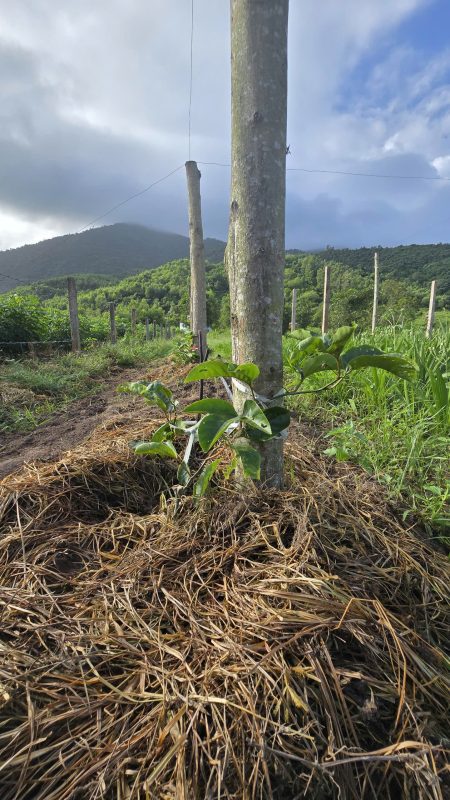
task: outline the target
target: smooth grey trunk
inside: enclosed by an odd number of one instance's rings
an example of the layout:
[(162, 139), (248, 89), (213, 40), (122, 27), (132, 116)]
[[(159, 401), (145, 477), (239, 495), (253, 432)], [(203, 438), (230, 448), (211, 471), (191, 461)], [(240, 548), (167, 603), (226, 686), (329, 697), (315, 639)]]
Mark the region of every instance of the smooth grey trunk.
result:
[(188, 191), (190, 249), (190, 268), (191, 272), (190, 289), (190, 326), (195, 339), (201, 330), (206, 342), (207, 317), (206, 312), (206, 286), (205, 263), (203, 233), (201, 205), (200, 182), (201, 174), (195, 161), (187, 161), (185, 165)]
[[(250, 361), (259, 365), (260, 375), (255, 385), (256, 392), (270, 398), (282, 388), (283, 371), (282, 358), (283, 284), (285, 260), (285, 168), (286, 156), (288, 0), (231, 0), (232, 154), (232, 178), (230, 219), (226, 258), (230, 287), (231, 325), (233, 360), (239, 363)], [(279, 438), (261, 445), (261, 480), (269, 485), (279, 487), (283, 481), (283, 443)], [(247, 396), (234, 385), (234, 400), (240, 406)]]
[(136, 330), (136, 309), (132, 307), (131, 312), (131, 332), (132, 336), (135, 336)]
[(377, 322), (378, 305), (379, 291), (379, 273), (378, 252), (375, 252), (374, 257), (374, 290), (373, 301), (372, 324), (372, 334), (374, 334), (376, 328)]
[(70, 276), (67, 280), (70, 323), (72, 347), (72, 352), (79, 352), (81, 348), (78, 311), (77, 292), (75, 279)]
[(109, 305), (110, 321), (110, 328), (111, 334), (110, 332), (111, 343), (115, 344), (117, 341), (116, 320), (115, 319), (115, 305), (112, 301)]
[(327, 333), (329, 325), (330, 294), (330, 279), (331, 267), (326, 264), (324, 274), (324, 281), (323, 302), (322, 325), (322, 334)]
[(292, 292), (292, 297), (291, 320), (291, 331), (294, 331), (297, 327), (297, 290), (295, 287)]
[(429, 338), (431, 337), (434, 325), (435, 310), (436, 288), (436, 281), (432, 280), (431, 286), (429, 306), (427, 322), (426, 333), (426, 337)]

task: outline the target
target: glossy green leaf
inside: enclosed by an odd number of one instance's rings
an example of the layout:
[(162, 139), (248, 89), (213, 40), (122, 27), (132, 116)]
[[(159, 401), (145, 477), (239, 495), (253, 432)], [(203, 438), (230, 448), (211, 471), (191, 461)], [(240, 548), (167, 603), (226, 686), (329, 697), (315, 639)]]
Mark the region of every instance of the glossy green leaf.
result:
[(220, 360), (210, 360), (196, 365), (192, 368), (184, 380), (185, 383), (201, 380), (211, 379), (218, 377), (230, 377), (230, 367), (227, 362)]
[(324, 343), (322, 337), (318, 335), (312, 335), (307, 338), (299, 342), (298, 347), (298, 351), (307, 354), (315, 353), (317, 351), (324, 351)]
[(204, 414), (211, 413), (224, 418), (232, 418), (236, 416), (236, 412), (233, 406), (230, 402), (221, 399), (213, 398), (206, 398), (194, 402), (189, 405), (183, 410), (188, 413), (200, 413)]
[(270, 423), (261, 407), (252, 399), (247, 399), (244, 404), (242, 414), (241, 416), (243, 421), (247, 424), (269, 435), (272, 433)]
[(340, 360), (344, 367), (348, 367), (347, 366), (351, 360), (357, 357), (365, 355), (374, 355), (383, 354), (383, 351), (378, 348), (367, 345), (355, 347), (349, 349), (340, 356)]
[(330, 345), (326, 351), (333, 355), (339, 356), (347, 343), (352, 337), (356, 328), (355, 324), (348, 326), (343, 326), (337, 329), (332, 336), (332, 340)]
[(300, 341), (308, 338), (312, 335), (310, 331), (306, 329), (298, 328), (293, 331), (290, 331), (288, 335), (289, 338), (293, 338)]
[(198, 428), (198, 439), (201, 447), (204, 452), (208, 452), (211, 448), (225, 432), (233, 420), (239, 421), (237, 417), (230, 419), (224, 419), (224, 417), (213, 414), (209, 414), (202, 418)]
[(171, 427), (169, 423), (165, 423), (159, 427), (153, 434), (151, 438), (151, 442), (162, 442), (166, 440), (171, 431)]
[(137, 455), (150, 455), (177, 458), (177, 453), (172, 442), (167, 441), (159, 442), (152, 441), (148, 442), (142, 442), (134, 444), (133, 448)]
[(171, 390), (159, 381), (155, 381), (148, 383), (139, 381), (135, 382), (130, 382), (119, 387), (117, 391), (135, 394), (141, 396), (147, 402), (152, 405), (156, 405), (165, 412), (174, 410), (176, 404), (173, 400), (173, 394)]
[(338, 362), (335, 356), (334, 356), (329, 353), (325, 352), (306, 358), (301, 365), (301, 369), (304, 378), (305, 378), (315, 373), (330, 370), (338, 371)]
[(233, 377), (250, 385), (259, 376), (260, 372), (259, 367), (251, 362), (238, 365), (230, 375), (230, 377)]
[(269, 435), (259, 430), (250, 427), (246, 427), (246, 435), (253, 441), (257, 442), (267, 440), (278, 435), (289, 427), (291, 417), (289, 411), (285, 408), (280, 406), (278, 407), (274, 406), (263, 410), (270, 424), (272, 433)]
[(242, 464), (243, 471), (245, 475), (254, 479), (260, 479), (261, 458), (259, 453), (256, 449), (252, 447), (248, 441), (244, 439), (241, 439), (232, 445)]
[(194, 486), (193, 492), (194, 496), (198, 498), (203, 497), (214, 474), (220, 464), (220, 460), (215, 460), (204, 467), (199, 477)]
[(407, 380), (414, 380), (417, 376), (417, 366), (400, 354), (394, 353), (381, 354), (363, 355), (355, 357), (348, 362), (348, 365), (352, 371), (368, 367), (373, 367), (385, 370), (395, 375), (400, 378)]

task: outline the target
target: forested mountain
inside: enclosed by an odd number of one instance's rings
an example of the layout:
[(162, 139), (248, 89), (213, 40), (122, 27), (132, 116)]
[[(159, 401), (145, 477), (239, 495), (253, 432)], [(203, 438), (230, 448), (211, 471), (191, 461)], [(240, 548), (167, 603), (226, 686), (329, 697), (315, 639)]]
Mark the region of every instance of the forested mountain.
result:
[[(171, 260), (189, 256), (189, 240), (186, 236), (154, 230), (141, 225), (118, 223), (79, 233), (56, 237), (35, 244), (0, 252), (0, 293), (14, 288), (24, 281), (32, 283), (39, 280), (76, 274), (96, 274), (121, 277), (163, 264)], [(222, 241), (213, 239), (205, 239), (205, 257), (215, 260), (222, 260), (225, 245)]]
[(362, 272), (373, 273), (374, 251), (379, 252), (379, 261), (381, 274), (390, 278), (410, 280), (420, 285), (428, 285), (432, 280), (436, 280), (441, 293), (450, 293), (450, 244), (432, 244), (430, 245), (412, 245), (392, 247), (379, 247), (352, 249), (335, 249), (331, 247), (317, 253), (319, 257), (327, 261), (336, 261), (357, 268)]

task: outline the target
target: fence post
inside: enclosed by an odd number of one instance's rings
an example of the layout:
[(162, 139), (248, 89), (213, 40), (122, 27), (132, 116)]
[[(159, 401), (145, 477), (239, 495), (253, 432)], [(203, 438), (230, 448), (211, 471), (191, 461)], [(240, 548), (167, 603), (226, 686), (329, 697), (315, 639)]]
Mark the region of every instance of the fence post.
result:
[(297, 288), (292, 289), (292, 297), (291, 320), (291, 331), (294, 331), (297, 327)]
[(72, 352), (79, 352), (81, 349), (79, 324), (77, 294), (75, 279), (69, 276), (67, 280), (68, 292), (69, 310), (72, 347)]
[(145, 325), (146, 341), (149, 341), (151, 337), (150, 338), (150, 333), (149, 318), (146, 318), (145, 321)]
[(436, 288), (436, 282), (434, 279), (431, 284), (430, 298), (426, 331), (426, 337), (430, 338), (432, 334), (434, 324), (435, 310)]
[(322, 324), (322, 334), (326, 334), (328, 330), (329, 320), (330, 294), (330, 277), (331, 267), (328, 265), (326, 265), (324, 275), (323, 307)]
[(207, 323), (206, 300), (206, 286), (205, 263), (201, 204), (200, 181), (201, 175), (196, 162), (190, 160), (185, 163), (188, 192), (189, 220), (190, 254), (190, 320), (191, 330), (196, 337), (201, 329), (205, 346), (206, 343), (206, 329)]
[(117, 340), (117, 336), (115, 316), (115, 306), (114, 302), (110, 302), (109, 306), (110, 322), (110, 336), (112, 344), (116, 344)]
[(374, 252), (374, 287), (373, 302), (372, 323), (372, 327), (371, 329), (373, 335), (376, 329), (377, 319), (378, 302), (379, 288), (379, 273), (378, 252)]
[(136, 332), (136, 308), (132, 308), (131, 311), (131, 333), (133, 337), (135, 336)]
[(157, 335), (157, 325), (155, 320), (153, 320), (153, 338), (156, 339)]

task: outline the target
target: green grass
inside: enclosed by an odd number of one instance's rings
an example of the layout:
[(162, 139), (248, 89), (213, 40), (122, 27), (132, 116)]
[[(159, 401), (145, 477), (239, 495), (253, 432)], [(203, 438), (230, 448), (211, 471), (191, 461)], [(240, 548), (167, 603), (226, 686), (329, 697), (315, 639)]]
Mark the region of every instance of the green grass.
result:
[[(173, 347), (173, 340), (158, 339), (154, 341), (144, 342), (125, 338), (115, 345), (107, 344), (99, 344), (80, 354), (68, 353), (45, 361), (19, 360), (6, 361), (0, 368), (0, 432), (29, 431), (35, 428), (44, 421), (56, 410), (63, 408), (71, 401), (101, 392), (104, 385), (102, 379), (107, 377), (113, 367), (123, 368), (142, 367), (169, 354)], [(1, 392), (7, 388), (8, 392), (5, 400), (1, 401)], [(13, 392), (17, 390), (15, 399)]]
[[(357, 337), (355, 343), (373, 344), (385, 351), (397, 351), (411, 358), (419, 368), (417, 382), (408, 383), (380, 370), (361, 370), (333, 389), (322, 393), (290, 398), (290, 406), (298, 412), (301, 419), (318, 426), (324, 433), (323, 449), (328, 451), (328, 456), (357, 463), (385, 486), (392, 499), (403, 506), (406, 516), (411, 513), (419, 515), (430, 529), (448, 537), (450, 530), (449, 502), (450, 498), (450, 389), (450, 329), (445, 318), (441, 317), (430, 340), (426, 339), (422, 329), (391, 326), (377, 331), (374, 337), (366, 333)], [(207, 339), (214, 358), (219, 353), (225, 358), (231, 358), (230, 332), (212, 332)], [(319, 377), (314, 376), (305, 384), (305, 388), (322, 385), (330, 380), (326, 372)]]

